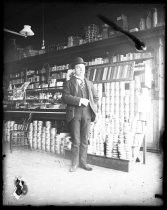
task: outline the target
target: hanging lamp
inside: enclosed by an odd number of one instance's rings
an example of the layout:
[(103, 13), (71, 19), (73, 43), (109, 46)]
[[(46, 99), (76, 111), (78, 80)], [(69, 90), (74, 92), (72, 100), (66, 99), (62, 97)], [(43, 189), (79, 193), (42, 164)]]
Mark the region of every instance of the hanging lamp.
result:
[(27, 25), (24, 25), (24, 27), (19, 33), (5, 28), (4, 27), (4, 31), (7, 32), (21, 36), (27, 37), (28, 36), (33, 36), (34, 34), (35, 33), (31, 30), (31, 26)]

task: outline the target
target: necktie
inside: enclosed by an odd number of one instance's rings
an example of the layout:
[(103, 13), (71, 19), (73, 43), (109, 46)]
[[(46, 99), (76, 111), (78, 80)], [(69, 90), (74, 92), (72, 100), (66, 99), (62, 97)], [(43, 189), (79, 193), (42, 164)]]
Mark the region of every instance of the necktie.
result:
[(80, 81), (78, 81), (81, 88), (82, 90), (84, 88), (85, 84), (84, 79), (80, 78), (76, 76), (75, 77)]
[(82, 90), (83, 89), (85, 84), (84, 81), (85, 80), (81, 80), (80, 86)]

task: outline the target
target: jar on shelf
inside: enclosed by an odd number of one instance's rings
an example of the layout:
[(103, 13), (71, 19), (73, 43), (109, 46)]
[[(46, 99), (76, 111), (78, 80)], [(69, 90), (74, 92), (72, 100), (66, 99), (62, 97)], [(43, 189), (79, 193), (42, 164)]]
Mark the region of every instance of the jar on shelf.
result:
[(157, 27), (158, 21), (158, 15), (157, 8), (153, 8), (153, 27)]
[(147, 16), (146, 19), (146, 28), (149, 29), (152, 27), (152, 21), (151, 12), (149, 11)]
[(139, 26), (140, 30), (145, 30), (145, 20), (146, 19), (142, 18), (141, 17)]
[(107, 24), (103, 24), (102, 29), (102, 37), (103, 39), (107, 39), (108, 37), (108, 28), (109, 28)]

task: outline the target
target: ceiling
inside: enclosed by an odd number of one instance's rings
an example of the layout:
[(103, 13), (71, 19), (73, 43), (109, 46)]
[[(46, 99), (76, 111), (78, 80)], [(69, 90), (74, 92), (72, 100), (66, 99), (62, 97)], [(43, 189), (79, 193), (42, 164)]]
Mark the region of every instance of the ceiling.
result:
[[(60, 3), (49, 1), (43, 2), (45, 1), (4, 1), (4, 28), (18, 32), (22, 29), (24, 25), (30, 25), (36, 36), (26, 38), (15, 35), (8, 33), (4, 33), (5, 41), (12, 38), (16, 39), (16, 42), (19, 46), (24, 47), (30, 45), (35, 49), (40, 49), (42, 45), (43, 34), (45, 41), (45, 46), (57, 43), (63, 43), (67, 44), (68, 36), (74, 35), (75, 36), (82, 36), (84, 39), (84, 26), (94, 23), (101, 27), (103, 23), (97, 18), (97, 14), (103, 14), (111, 19), (116, 22), (116, 18), (122, 14), (126, 15), (128, 19), (128, 23), (130, 28), (139, 27), (139, 22), (141, 17), (145, 18), (149, 10), (154, 7), (158, 8), (159, 18), (162, 18), (162, 13), (164, 10), (163, 5), (159, 4), (158, 5), (136, 4), (112, 4), (107, 2), (103, 2), (81, 3), (69, 1)], [(44, 27), (44, 33), (42, 32)]]

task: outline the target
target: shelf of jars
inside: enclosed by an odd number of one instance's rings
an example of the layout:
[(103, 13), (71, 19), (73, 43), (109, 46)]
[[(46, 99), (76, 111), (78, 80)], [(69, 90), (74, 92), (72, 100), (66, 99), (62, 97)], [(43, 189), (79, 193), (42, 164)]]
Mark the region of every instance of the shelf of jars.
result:
[[(54, 49), (43, 54), (34, 56), (32, 57), (24, 58), (21, 60), (35, 60), (37, 57), (39, 60), (42, 59), (56, 56), (60, 56), (63, 54), (68, 56), (71, 52), (72, 56), (73, 54), (79, 52), (77, 51), (84, 52), (86, 49), (86, 51), (91, 49), (92, 50), (96, 50), (99, 48), (105, 47), (106, 48), (111, 48), (111, 47), (115, 49), (116, 46), (119, 46), (128, 42), (127, 38), (123, 35), (120, 33), (116, 33), (116, 34), (104, 39), (91, 41), (86, 43), (80, 44), (82, 45), (68, 47), (57, 50), (58, 49)], [(131, 33), (142, 39), (146, 40), (152, 39), (158, 36), (164, 35), (164, 30), (165, 26), (158, 26), (160, 27), (155, 27), (150, 29), (137, 31)], [(129, 43), (129, 47), (133, 50), (133, 44)]]

